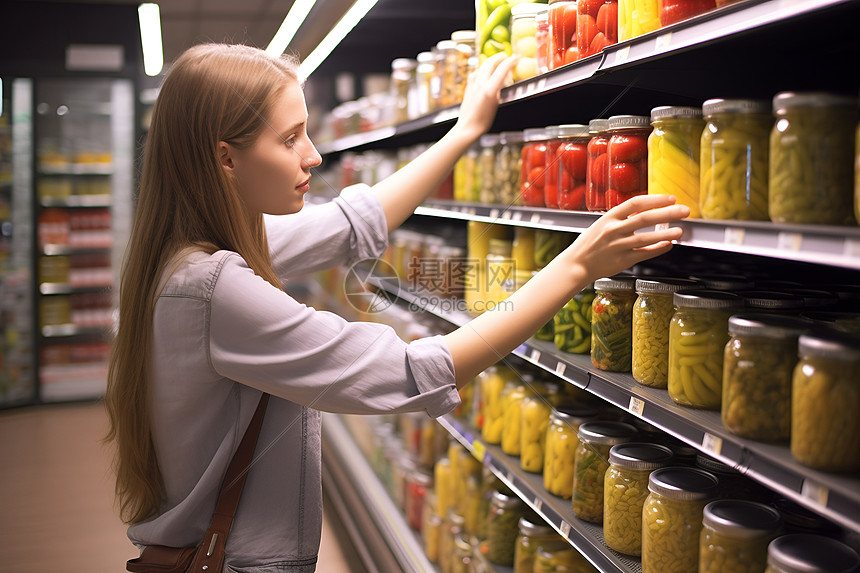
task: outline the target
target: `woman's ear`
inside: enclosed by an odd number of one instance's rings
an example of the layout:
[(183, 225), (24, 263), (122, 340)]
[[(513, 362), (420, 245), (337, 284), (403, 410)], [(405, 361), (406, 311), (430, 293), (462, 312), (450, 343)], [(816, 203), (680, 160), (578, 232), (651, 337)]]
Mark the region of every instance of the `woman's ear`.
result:
[(231, 172), (234, 167), (234, 164), (232, 154), (232, 149), (230, 145), (223, 141), (218, 142), (218, 153), (220, 162), (223, 168)]

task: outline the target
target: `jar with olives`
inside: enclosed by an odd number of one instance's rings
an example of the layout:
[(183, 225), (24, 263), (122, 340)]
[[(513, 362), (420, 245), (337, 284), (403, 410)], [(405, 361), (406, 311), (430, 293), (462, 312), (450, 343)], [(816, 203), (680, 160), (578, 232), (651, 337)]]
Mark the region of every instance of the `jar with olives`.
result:
[(729, 343), (725, 346), (721, 416), (724, 427), (733, 433), (746, 438), (772, 442), (789, 440), (791, 426), (791, 388), (792, 374), (797, 361), (797, 342), (800, 335), (810, 329), (812, 322), (800, 318), (762, 313), (733, 315), (728, 321)]
[(619, 115), (609, 117), (608, 127), (609, 139), (607, 150), (608, 166), (608, 185), (606, 193), (606, 209), (611, 209), (631, 197), (648, 193), (648, 138), (652, 129), (649, 116)]
[(770, 135), (769, 180), (769, 216), (772, 221), (779, 223), (842, 225), (855, 225), (854, 209), (854, 129), (857, 123), (857, 103), (855, 98), (826, 93), (806, 93), (782, 92), (773, 97), (773, 112), (777, 120)]
[(700, 177), (700, 198), (701, 216), (706, 219), (751, 220), (768, 220), (768, 165), (770, 132), (773, 122), (770, 103), (766, 101), (742, 99), (711, 99), (704, 102), (702, 109), (706, 124), (701, 136)]
[(766, 573), (851, 573), (857, 571), (860, 566), (860, 557), (854, 549), (837, 540), (819, 535), (807, 534), (789, 534), (775, 538), (768, 546)]
[(665, 467), (653, 471), (649, 477), (649, 494), (643, 506), (642, 551), (642, 573), (687, 573), (698, 570), (700, 537), (704, 507), (717, 496), (718, 480), (713, 474), (700, 469), (681, 467)]
[(781, 532), (782, 520), (777, 510), (763, 504), (749, 501), (727, 499), (714, 501), (705, 506), (703, 513), (703, 527), (700, 536), (699, 559), (699, 573), (761, 573), (767, 565), (767, 545)]
[(586, 354), (590, 352), (591, 344), (591, 336), (592, 306), (595, 295), (593, 285), (589, 285), (578, 293), (559, 310), (554, 317), (554, 341), (557, 348), (564, 352), (579, 354)]
[(602, 278), (594, 282), (595, 296), (592, 305), (592, 321), (591, 354), (592, 363), (601, 370), (621, 372), (630, 372), (632, 364), (632, 312), (636, 298), (635, 285), (636, 277), (619, 275), (614, 277)]
[(513, 573), (533, 573), (534, 562), (536, 558), (537, 551), (540, 546), (551, 541), (556, 541), (560, 538), (553, 528), (533, 517), (521, 517), (518, 525), (519, 529), (514, 555)]
[(675, 311), (670, 324), (668, 387), (669, 396), (678, 404), (705, 409), (719, 410), (721, 403), (724, 349), (728, 339), (728, 317), (742, 307), (742, 297), (733, 293), (708, 289), (676, 291), (673, 296)]
[(546, 435), (543, 474), (545, 489), (550, 493), (567, 500), (572, 496), (575, 456), (579, 441), (577, 435), (579, 428), (583, 423), (596, 420), (599, 413), (597, 409), (589, 406), (568, 405), (558, 407), (552, 411)]
[(632, 441), (636, 433), (635, 427), (624, 422), (604, 421), (592, 421), (581, 424), (577, 434), (579, 443), (576, 449), (572, 495), (572, 506), (575, 515), (581, 519), (594, 523), (602, 523), (604, 506), (604, 478), (609, 465), (610, 448), (615, 445)]
[(792, 386), (791, 454), (802, 464), (820, 470), (838, 472), (855, 472), (860, 470), (860, 419), (857, 415), (860, 407), (860, 339), (856, 336), (837, 331), (805, 333), (799, 337), (798, 350), (799, 359), (793, 373)]
[(702, 132), (704, 127), (701, 109), (697, 107), (675, 106), (660, 106), (651, 110), (651, 123), (654, 128), (648, 138), (648, 194), (674, 195), (678, 203), (690, 207), (690, 218), (698, 218), (700, 214), (699, 204), (700, 198), (700, 149)]
[(609, 140), (608, 131), (608, 119), (590, 119), (589, 126), (590, 139), (587, 146), (586, 181), (586, 207), (588, 211), (606, 211), (606, 192), (608, 181), (607, 149)]
[(668, 383), (669, 328), (674, 311), (673, 294), (680, 290), (696, 288), (699, 283), (691, 279), (651, 277), (637, 279), (635, 284), (638, 296), (633, 307), (632, 316), (632, 375), (637, 382), (646, 386), (657, 388), (666, 388)]
[(499, 143), (496, 156), (495, 181), (496, 192), (495, 196), (500, 204), (507, 206), (521, 204), (520, 198), (522, 162), (523, 131), (501, 131), (499, 135)]
[(673, 459), (672, 451), (665, 446), (649, 443), (629, 442), (613, 446), (610, 450), (609, 460), (610, 464), (605, 476), (604, 485), (604, 514), (603, 531), (606, 544), (612, 549), (624, 554), (636, 556), (641, 555), (642, 510), (645, 500), (648, 495), (648, 479), (652, 471), (665, 466)]
[(496, 490), (492, 495), (487, 520), (486, 558), (493, 563), (509, 567), (513, 565), (516, 540), (519, 530), (519, 519), (525, 515), (526, 507), (523, 501), (514, 496), (509, 496)]

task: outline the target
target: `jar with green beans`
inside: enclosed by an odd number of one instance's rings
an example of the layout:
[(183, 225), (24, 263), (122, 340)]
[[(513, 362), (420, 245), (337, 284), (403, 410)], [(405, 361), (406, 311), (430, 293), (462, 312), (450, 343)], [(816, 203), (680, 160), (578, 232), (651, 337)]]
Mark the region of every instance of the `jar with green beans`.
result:
[(486, 556), (489, 561), (496, 564), (511, 567), (514, 562), (514, 553), (516, 545), (516, 540), (519, 530), (518, 526), (520, 518), (524, 516), (526, 511), (525, 503), (517, 497), (508, 495), (496, 490), (492, 495), (487, 520), (487, 549)]
[(604, 478), (609, 465), (610, 450), (615, 445), (632, 441), (636, 433), (636, 427), (623, 422), (605, 421), (593, 421), (581, 424), (578, 431), (578, 444), (575, 457), (572, 502), (574, 514), (582, 520), (594, 523), (602, 523), (604, 506)]
[(596, 420), (599, 412), (596, 408), (584, 405), (557, 406), (552, 412), (546, 434), (543, 472), (544, 486), (548, 492), (564, 499), (569, 499), (572, 495), (575, 457), (577, 447), (579, 443), (577, 435), (578, 429), (583, 423)]
[(767, 562), (767, 546), (780, 533), (782, 526), (782, 519), (776, 510), (760, 503), (741, 500), (718, 500), (710, 503), (703, 510), (703, 527), (700, 536), (699, 559), (699, 573), (760, 573), (765, 569)]
[(592, 320), (591, 357), (594, 366), (604, 371), (630, 372), (632, 363), (631, 355), (632, 349), (632, 312), (636, 297), (634, 276), (618, 276), (598, 279), (594, 284), (596, 295), (592, 304)]
[(594, 286), (590, 285), (577, 294), (557, 312), (554, 318), (554, 339), (556, 347), (561, 351), (576, 354), (586, 354), (590, 352), (591, 344), (591, 332), (592, 304), (595, 297)]

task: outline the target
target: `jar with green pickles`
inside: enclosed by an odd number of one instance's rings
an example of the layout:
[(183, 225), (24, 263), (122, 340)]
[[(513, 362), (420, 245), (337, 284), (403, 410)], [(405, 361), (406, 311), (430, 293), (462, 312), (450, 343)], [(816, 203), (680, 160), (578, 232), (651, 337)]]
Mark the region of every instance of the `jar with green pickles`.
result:
[(741, 500), (718, 500), (710, 503), (703, 510), (703, 527), (700, 536), (699, 559), (699, 573), (760, 573), (766, 568), (768, 544), (780, 533), (782, 526), (782, 519), (776, 510), (760, 503)]
[(572, 505), (574, 514), (582, 520), (594, 523), (602, 523), (604, 506), (604, 478), (609, 465), (610, 449), (616, 445), (632, 441), (636, 433), (635, 427), (624, 422), (604, 421), (592, 421), (581, 424), (577, 435), (579, 442), (575, 454)]
[(670, 325), (668, 392), (673, 401), (681, 405), (704, 409), (719, 410), (721, 404), (724, 348), (729, 339), (728, 330), (728, 318), (742, 307), (743, 300), (738, 294), (708, 289), (675, 291), (673, 298), (675, 309)]
[(668, 381), (669, 326), (674, 313), (673, 296), (676, 291), (697, 288), (698, 282), (691, 279), (651, 277), (646, 279), (637, 279), (635, 284), (638, 296), (633, 307), (632, 316), (632, 373), (635, 380), (639, 383), (646, 386), (666, 389)]
[(595, 297), (594, 285), (589, 285), (577, 294), (560, 309), (554, 317), (554, 341), (557, 348), (561, 351), (576, 354), (585, 354), (590, 353), (591, 341), (592, 304)]
[(521, 449), (521, 437), (522, 402), (533, 392), (525, 380), (513, 383), (505, 388), (502, 393), (502, 406), (503, 418), (501, 440), (501, 448), (506, 455), (519, 456)]
[(526, 514), (526, 506), (524, 502), (515, 496), (509, 496), (496, 490), (492, 495), (487, 519), (486, 558), (494, 564), (511, 567), (514, 562), (514, 553), (516, 545), (516, 539), (519, 532), (519, 520)]
[(855, 550), (843, 543), (834, 539), (820, 535), (798, 533), (780, 536), (773, 540), (768, 546), (766, 573), (852, 573), (860, 569), (860, 557)]
[(857, 102), (856, 98), (827, 93), (806, 93), (782, 92), (773, 97), (773, 111), (776, 121), (770, 135), (769, 180), (769, 215), (772, 222), (783, 223), (839, 225), (857, 225), (854, 214), (854, 130), (857, 123)]
[(718, 480), (713, 474), (699, 469), (682, 467), (665, 467), (653, 471), (649, 477), (649, 494), (643, 506), (642, 549), (642, 573), (690, 573), (698, 570), (700, 537), (704, 507), (717, 496)]
[(790, 449), (795, 459), (802, 464), (819, 470), (835, 472), (857, 472), (860, 468), (860, 418), (857, 414), (860, 410), (860, 337), (837, 331), (828, 331), (804, 334), (799, 337), (798, 348), (799, 359), (793, 373), (792, 386), (792, 419)]
[(483, 203), (489, 203), (494, 204), (499, 203), (499, 198), (495, 184), (496, 157), (499, 149), (499, 143), (500, 137), (498, 133), (485, 134), (479, 139), (480, 147), (480, 153), (478, 159), (481, 186), (480, 187), (479, 201)]
[(538, 548), (534, 566), (533, 573), (598, 573), (597, 569), (580, 553), (568, 543), (563, 541), (545, 543)]
[(571, 243), (570, 239), (568, 235), (562, 232), (542, 229), (535, 229), (535, 253), (534, 257), (536, 268), (541, 269), (547, 265)]
[(690, 207), (690, 218), (700, 218), (700, 150), (702, 131), (704, 127), (701, 109), (697, 107), (677, 106), (659, 106), (651, 110), (650, 118), (653, 129), (647, 140), (648, 158), (647, 178), (649, 194), (675, 195), (677, 203)]
[(594, 284), (596, 295), (592, 304), (592, 333), (590, 354), (594, 366), (604, 371), (627, 372), (631, 371), (632, 361), (632, 312), (636, 297), (635, 286), (636, 280), (633, 276), (619, 276), (597, 279)]
[(810, 329), (812, 322), (801, 318), (761, 313), (733, 315), (728, 321), (729, 342), (726, 346), (724, 356), (721, 418), (726, 429), (735, 434), (746, 438), (772, 442), (789, 440), (791, 425), (791, 386), (792, 374), (797, 361), (797, 342), (800, 335)]
[(554, 399), (558, 395), (557, 385), (544, 383), (533, 387), (534, 391), (521, 402), (520, 455), (520, 466), (523, 470), (534, 473), (541, 473), (543, 468), (546, 434)]
[(496, 195), (499, 203), (505, 206), (520, 205), (523, 135), (522, 131), (504, 131), (499, 133), (499, 143), (496, 155), (495, 179)]
[(533, 517), (521, 517), (518, 525), (519, 531), (516, 541), (514, 557), (513, 573), (532, 573), (538, 548), (542, 545), (552, 541), (558, 541), (559, 537), (555, 530), (545, 523), (539, 521)]
[(609, 548), (624, 554), (636, 556), (641, 555), (642, 509), (648, 494), (648, 479), (651, 472), (667, 465), (673, 458), (672, 452), (668, 447), (651, 443), (629, 442), (613, 446), (610, 450), (609, 458), (610, 464), (604, 478), (604, 513), (603, 530), (605, 542)]
[(701, 136), (700, 175), (700, 205), (702, 219), (741, 220), (768, 220), (768, 166), (770, 133), (773, 123), (770, 103), (766, 101), (742, 99), (711, 99), (704, 102), (702, 109), (706, 124)]
[(496, 492), (501, 492), (507, 495), (513, 495), (505, 485), (497, 477), (489, 466), (483, 466), (481, 476), (478, 497), (480, 501), (477, 508), (476, 517), (473, 528), (469, 529), (469, 517), (467, 514), (465, 525), (479, 541), (483, 541), (487, 539), (488, 533), (487, 524), (493, 497)]
[(567, 500), (572, 497), (575, 456), (579, 441), (577, 435), (579, 428), (583, 423), (596, 420), (600, 412), (595, 408), (584, 405), (564, 405), (552, 410), (546, 434), (543, 473), (545, 489), (550, 493)]

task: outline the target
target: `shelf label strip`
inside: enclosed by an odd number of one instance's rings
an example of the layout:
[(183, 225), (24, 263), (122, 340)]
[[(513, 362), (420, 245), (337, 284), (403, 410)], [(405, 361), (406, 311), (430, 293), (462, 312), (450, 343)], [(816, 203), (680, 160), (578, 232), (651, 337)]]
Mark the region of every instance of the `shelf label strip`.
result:
[(804, 479), (802, 485), (801, 492), (801, 496), (826, 509), (829, 495), (829, 490), (828, 488), (809, 479)]

